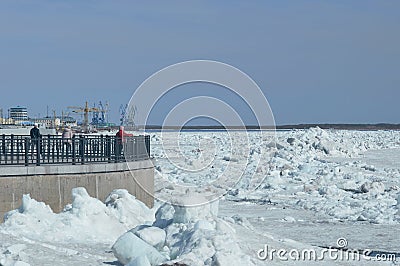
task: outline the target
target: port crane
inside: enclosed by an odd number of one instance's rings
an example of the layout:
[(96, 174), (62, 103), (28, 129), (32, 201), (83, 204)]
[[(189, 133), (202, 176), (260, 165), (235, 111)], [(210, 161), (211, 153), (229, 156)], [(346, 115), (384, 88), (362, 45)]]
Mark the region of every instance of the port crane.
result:
[(120, 106), (120, 125), (124, 125), (128, 127), (131, 127), (136, 128), (135, 120), (135, 116), (137, 112), (137, 110), (136, 106), (128, 106), (128, 104), (126, 104)]
[(72, 112), (75, 113), (83, 113), (84, 118), (83, 123), (83, 127), (85, 133), (89, 132), (89, 113), (92, 112), (97, 112), (101, 111), (97, 108), (95, 107), (90, 107), (89, 108), (88, 103), (87, 100), (84, 107), (70, 106), (66, 107), (69, 109), (72, 109)]
[[(109, 105), (107, 101), (104, 106), (101, 100), (98, 105), (98, 111), (94, 111), (93, 113), (92, 124), (95, 125), (101, 125), (103, 126), (108, 124), (108, 119), (107, 114), (109, 110)], [(93, 107), (96, 108), (96, 106)]]
[(99, 105), (101, 113), (101, 117), (100, 119), (102, 123), (108, 123), (108, 116), (107, 114), (109, 110), (109, 104), (107, 101), (103, 107), (103, 105), (101, 101), (100, 100)]

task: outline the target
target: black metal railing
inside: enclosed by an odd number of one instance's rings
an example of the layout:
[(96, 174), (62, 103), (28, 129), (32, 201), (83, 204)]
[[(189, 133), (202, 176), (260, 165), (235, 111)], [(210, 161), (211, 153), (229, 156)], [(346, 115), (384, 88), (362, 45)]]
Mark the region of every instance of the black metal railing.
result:
[(32, 139), (28, 136), (24, 135), (0, 135), (0, 165), (28, 165), (33, 164), (37, 165), (46, 164), (62, 164), (66, 163), (73, 164), (81, 164), (101, 162), (116, 162), (145, 160), (150, 157), (150, 137), (141, 135), (138, 136), (119, 138), (115, 136), (103, 135), (76, 135), (72, 138), (66, 139), (56, 135), (44, 135), (37, 139)]

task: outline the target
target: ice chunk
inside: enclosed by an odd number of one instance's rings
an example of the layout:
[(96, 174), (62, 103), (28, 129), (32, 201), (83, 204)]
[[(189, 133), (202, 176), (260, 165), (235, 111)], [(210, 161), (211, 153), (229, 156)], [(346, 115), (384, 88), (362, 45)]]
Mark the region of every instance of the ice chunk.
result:
[(224, 155), (223, 160), (227, 161), (238, 162), (238, 160), (239, 159), (235, 158), (229, 156), (225, 156)]
[(36, 213), (40, 212), (44, 214), (45, 213), (53, 213), (50, 207), (44, 203), (43, 202), (39, 202), (33, 199), (31, 199), (30, 194), (24, 194), (22, 198), (22, 203), (18, 210), (21, 213)]
[(153, 211), (148, 208), (144, 203), (138, 200), (125, 189), (116, 189), (111, 192), (107, 198), (105, 202), (106, 206), (110, 208), (115, 216), (118, 217), (120, 222), (126, 224), (127, 227), (130, 227), (150, 221), (154, 221), (154, 215)]
[(153, 247), (141, 239), (131, 232), (129, 231), (124, 234), (116, 241), (112, 247), (112, 251), (114, 255), (118, 260), (121, 263), (125, 265), (139, 257), (146, 256), (151, 265), (158, 265), (162, 263), (167, 260), (164, 256)]
[(5, 252), (9, 254), (16, 255), (18, 255), (22, 250), (26, 249), (26, 245), (24, 244), (15, 244), (13, 245), (8, 247), (6, 251)]
[(339, 191), (338, 188), (334, 185), (330, 186), (324, 186), (319, 188), (318, 191), (320, 195), (334, 195), (338, 194)]
[(31, 265), (27, 263), (22, 261), (17, 261), (15, 262), (14, 262), (13, 266), (29, 266)]
[(215, 230), (215, 227), (208, 221), (204, 220), (200, 220), (195, 223), (194, 228), (196, 230)]
[(171, 224), (173, 221), (173, 219), (175, 211), (173, 206), (169, 204), (165, 203), (156, 211), (156, 212), (155, 216), (156, 220), (153, 224), (153, 226), (158, 226), (156, 227), (164, 228)]
[(326, 140), (320, 140), (319, 142), (315, 142), (314, 141), (313, 146), (315, 149), (323, 151), (326, 154), (331, 154), (334, 149), (335, 144), (334, 143), (334, 142)]
[(365, 193), (377, 194), (382, 193), (384, 192), (385, 188), (384, 184), (381, 182), (374, 181), (372, 182), (365, 182), (365, 183), (361, 185), (361, 191)]
[(287, 141), (289, 144), (293, 144), (294, 143), (296, 139), (292, 137), (291, 137), (287, 139)]
[(296, 219), (290, 216), (287, 216), (283, 218), (283, 221), (287, 222), (292, 223), (296, 222)]
[(206, 219), (204, 220), (211, 219), (217, 216), (218, 212), (218, 201), (214, 201), (203, 205), (197, 206), (174, 206), (175, 211), (173, 219), (174, 223), (184, 223), (195, 222), (199, 220)]
[(147, 227), (140, 230), (136, 231), (136, 235), (146, 242), (154, 247), (159, 250), (164, 246), (166, 235), (165, 231), (157, 227)]

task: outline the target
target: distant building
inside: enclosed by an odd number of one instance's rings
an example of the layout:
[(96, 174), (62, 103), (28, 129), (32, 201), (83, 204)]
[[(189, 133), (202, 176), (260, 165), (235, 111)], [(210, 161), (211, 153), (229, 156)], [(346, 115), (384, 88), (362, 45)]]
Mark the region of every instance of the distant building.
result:
[(34, 124), (38, 124), (40, 128), (58, 128), (66, 126), (77, 127), (77, 121), (74, 117), (64, 115), (60, 116), (48, 116), (40, 118), (30, 118), (28, 115), (27, 107), (17, 106), (16, 107), (12, 107), (8, 109), (8, 118), (3, 118), (2, 113), (0, 107), (0, 124), (7, 125), (14, 125), (26, 127), (29, 126), (33, 126)]
[(30, 119), (34, 124), (38, 124), (40, 128), (54, 128), (59, 126), (60, 124), (60, 120), (59, 118), (45, 117), (43, 118), (34, 118)]
[(57, 128), (63, 126), (70, 126), (72, 127), (77, 126), (77, 121), (73, 117), (65, 116), (59, 116), (55, 117), (51, 117), (35, 118), (29, 119), (34, 123), (40, 125), (41, 127), (52, 128)]
[(77, 120), (75, 118), (68, 116), (62, 116), (58, 117), (60, 120), (61, 125), (66, 126), (76, 127), (77, 125)]
[(0, 124), (3, 125), (14, 125), (15, 123), (15, 122), (13, 119), (9, 118), (4, 118), (0, 117)]
[(28, 115), (27, 108), (25, 107), (18, 106), (16, 107), (11, 107), (9, 110), (9, 118), (15, 121), (15, 124), (24, 124), (27, 120), (28, 122)]

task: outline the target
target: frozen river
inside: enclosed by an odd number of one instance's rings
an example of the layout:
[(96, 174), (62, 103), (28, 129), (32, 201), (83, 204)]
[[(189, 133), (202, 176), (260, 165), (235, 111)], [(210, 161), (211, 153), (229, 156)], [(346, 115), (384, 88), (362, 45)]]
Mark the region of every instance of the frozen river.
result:
[[(158, 257), (163, 257), (165, 261), (186, 263), (190, 265), (276, 265), (286, 264), (319, 265), (319, 261), (264, 261), (257, 257), (258, 251), (267, 245), (272, 249), (301, 249), (312, 248), (320, 251), (325, 247), (337, 247), (337, 239), (344, 238), (347, 249), (368, 250), (400, 255), (400, 131), (340, 131), (315, 129), (295, 130), (261, 136), (255, 132), (239, 135), (232, 141), (224, 132), (183, 132), (178, 145), (168, 142), (163, 143), (163, 139), (175, 140), (176, 136), (169, 134), (151, 133), (152, 151), (156, 169), (156, 197), (164, 201), (185, 204), (190, 200), (197, 199), (207, 201), (220, 197), (220, 201), (194, 208), (184, 208), (157, 203), (155, 209), (149, 210), (125, 191), (115, 191), (105, 203), (92, 198), (83, 190), (75, 190), (73, 203), (65, 208), (64, 212), (56, 214), (43, 204), (24, 196), (24, 205), (7, 215), (4, 223), (0, 227), (0, 265), (113, 265), (119, 265), (116, 256), (124, 261), (130, 256), (110, 250), (116, 240), (128, 230), (140, 226), (131, 233), (137, 236), (136, 251), (146, 245), (152, 245)], [(393, 263), (370, 260), (345, 262), (327, 259), (323, 263), (333, 265), (393, 265)], [(121, 247), (132, 245), (124, 242)], [(155, 259), (147, 254), (146, 259)]]

